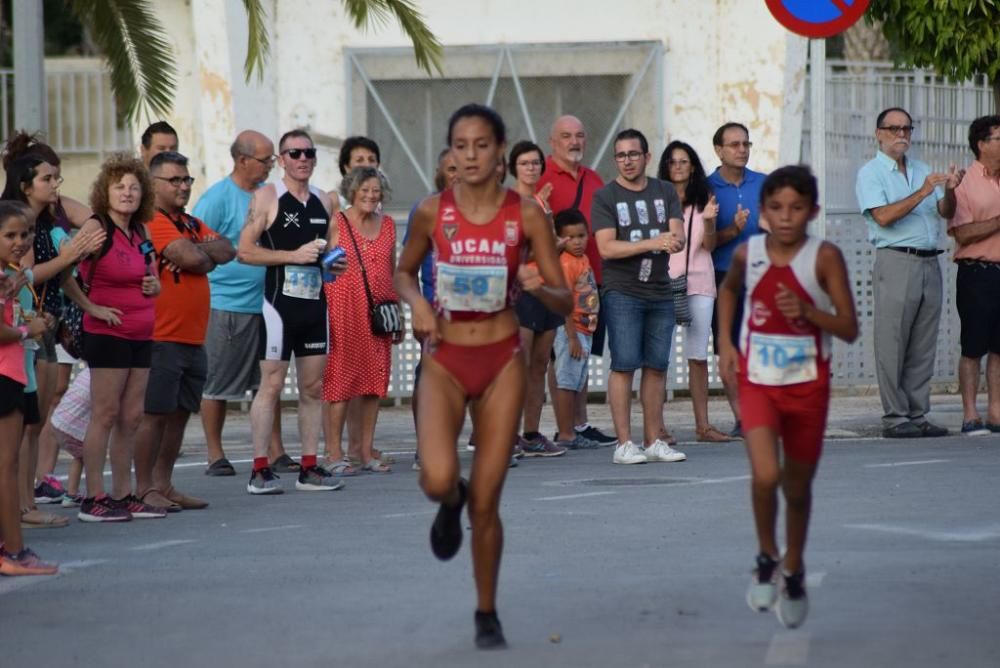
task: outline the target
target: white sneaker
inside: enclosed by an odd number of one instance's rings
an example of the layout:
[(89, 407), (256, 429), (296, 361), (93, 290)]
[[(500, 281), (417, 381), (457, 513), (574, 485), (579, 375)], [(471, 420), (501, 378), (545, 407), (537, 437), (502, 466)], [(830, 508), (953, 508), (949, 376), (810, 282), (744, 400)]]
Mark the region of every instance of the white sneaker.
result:
[(685, 454), (672, 448), (664, 441), (657, 439), (650, 446), (645, 448), (644, 451), (647, 461), (652, 462), (679, 462), (687, 460)]
[[(804, 574), (800, 573), (796, 575), (789, 576), (782, 573), (781, 578), (782, 582), (775, 610), (776, 615), (780, 623), (787, 628), (798, 628), (805, 620), (809, 610), (808, 597), (804, 585)], [(792, 594), (797, 594), (793, 599)]]
[(747, 592), (746, 599), (749, 607), (754, 611), (765, 612), (771, 609), (776, 603), (778, 592), (777, 584), (779, 573), (779, 563), (768, 555), (761, 553), (756, 558), (756, 565), (752, 572), (751, 580)]
[(616, 446), (613, 457), (613, 464), (642, 464), (647, 462), (647, 456), (632, 441), (627, 441)]

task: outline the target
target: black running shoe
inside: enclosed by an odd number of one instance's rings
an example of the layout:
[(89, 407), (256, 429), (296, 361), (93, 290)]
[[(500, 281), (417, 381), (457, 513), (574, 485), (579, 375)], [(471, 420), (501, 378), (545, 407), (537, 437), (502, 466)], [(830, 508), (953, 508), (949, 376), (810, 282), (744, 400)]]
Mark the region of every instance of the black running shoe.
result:
[(507, 644), (499, 620), (495, 611), (487, 613), (481, 612), (477, 610), (475, 613), (475, 620), (476, 632), (475, 641), (477, 648), (482, 650), (507, 649)]
[(461, 513), (467, 498), (467, 482), (460, 477), (458, 483), (459, 501), (455, 506), (449, 507), (442, 503), (431, 528), (430, 537), (432, 551), (439, 560), (445, 561), (453, 558), (460, 548), (462, 540)]

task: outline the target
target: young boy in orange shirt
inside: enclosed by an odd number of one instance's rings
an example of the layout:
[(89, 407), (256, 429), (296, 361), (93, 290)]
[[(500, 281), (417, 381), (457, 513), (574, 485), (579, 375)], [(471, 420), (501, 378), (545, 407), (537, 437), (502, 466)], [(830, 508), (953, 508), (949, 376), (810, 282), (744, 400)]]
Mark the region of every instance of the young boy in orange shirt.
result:
[(556, 445), (572, 449), (600, 447), (598, 443), (581, 437), (574, 428), (574, 410), (577, 393), (586, 388), (587, 362), (590, 353), (593, 333), (596, 329), (599, 297), (592, 268), (585, 252), (588, 236), (587, 220), (579, 209), (567, 209), (556, 214), (554, 220), (556, 235), (566, 243), (560, 255), (560, 262), (567, 284), (573, 292), (573, 312), (565, 318), (565, 326), (557, 330), (554, 346), (557, 391), (554, 400), (554, 410), (558, 429)]

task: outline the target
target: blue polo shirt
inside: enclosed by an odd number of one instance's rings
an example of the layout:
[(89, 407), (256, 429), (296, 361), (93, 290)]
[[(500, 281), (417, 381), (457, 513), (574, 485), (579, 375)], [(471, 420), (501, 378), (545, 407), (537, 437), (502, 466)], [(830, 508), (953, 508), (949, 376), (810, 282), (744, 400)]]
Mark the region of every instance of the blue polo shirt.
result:
[(750, 211), (746, 226), (736, 238), (725, 244), (716, 247), (712, 253), (712, 257), (715, 270), (719, 272), (728, 271), (733, 254), (740, 243), (759, 233), (760, 194), (766, 175), (746, 168), (742, 180), (739, 184), (733, 184), (723, 179), (719, 172), (719, 167), (708, 177), (708, 181), (717, 201), (719, 208), (716, 226), (718, 232), (731, 226), (739, 205)]
[[(428, 251), (425, 255), (420, 267), (419, 276), (422, 294), (427, 301), (433, 304), (435, 295), (434, 278), (434, 274), (433, 251)], [(405, 245), (408, 239), (414, 215), (421, 202), (417, 202), (412, 208), (409, 214), (406, 230), (404, 234), (403, 243)]]
[(906, 174), (900, 170), (896, 161), (879, 150), (876, 156), (859, 170), (856, 181), (856, 194), (860, 209), (868, 225), (870, 242), (877, 248), (895, 246), (925, 249), (938, 249), (942, 220), (937, 209), (937, 202), (944, 197), (943, 187), (936, 187), (933, 194), (925, 198), (907, 215), (887, 227), (878, 226), (871, 214), (871, 209), (888, 205), (902, 200), (919, 190), (932, 171), (926, 163), (906, 156)]
[[(211, 293), (211, 309), (218, 310), (254, 314), (262, 313), (265, 267), (245, 264), (234, 260), (218, 266), (208, 274)], [(232, 242), (237, 247), (252, 195), (239, 186), (228, 176), (212, 186), (201, 196), (192, 213), (214, 231)]]

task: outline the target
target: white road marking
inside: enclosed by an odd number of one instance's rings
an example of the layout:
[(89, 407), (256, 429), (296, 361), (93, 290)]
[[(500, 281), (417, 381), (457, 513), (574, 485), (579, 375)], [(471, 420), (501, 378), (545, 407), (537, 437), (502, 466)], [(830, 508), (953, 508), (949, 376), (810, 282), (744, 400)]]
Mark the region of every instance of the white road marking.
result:
[(1000, 538), (1000, 525), (977, 529), (971, 529), (960, 531), (940, 531), (925, 529), (917, 529), (892, 525), (859, 523), (861, 524), (845, 524), (845, 528), (869, 530), (901, 535), (913, 536), (941, 542), (983, 542)]
[(934, 459), (930, 460), (920, 460), (884, 463), (878, 464), (870, 464), (863, 466), (866, 468), (886, 468), (906, 466), (910, 466), (931, 464), (946, 463), (952, 461), (945, 459)]
[(435, 514), (437, 510), (428, 510), (424, 511), (419, 511), (403, 513), (391, 513), (382, 515), (383, 518), (388, 519), (419, 517)]
[(127, 549), (131, 551), (150, 551), (186, 544), (197, 542), (195, 539), (176, 539), (156, 542), (135, 546)]
[(807, 664), (811, 638), (809, 634), (799, 631), (786, 631), (776, 633), (772, 639), (764, 663), (769, 666), (803, 666)]
[(618, 492), (612, 491), (599, 491), (597, 492), (593, 492), (555, 496), (536, 498), (535, 501), (555, 501), (591, 497), (613, 495)]
[(272, 527), (267, 527), (241, 530), (241, 533), (257, 533), (275, 531), (304, 528), (304, 525), (296, 524), (290, 524), (288, 525), (283, 525)]

